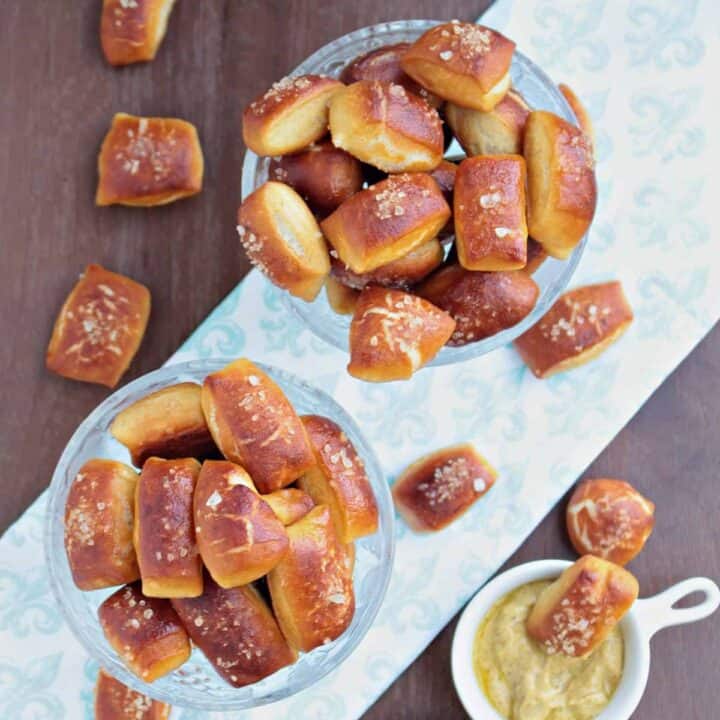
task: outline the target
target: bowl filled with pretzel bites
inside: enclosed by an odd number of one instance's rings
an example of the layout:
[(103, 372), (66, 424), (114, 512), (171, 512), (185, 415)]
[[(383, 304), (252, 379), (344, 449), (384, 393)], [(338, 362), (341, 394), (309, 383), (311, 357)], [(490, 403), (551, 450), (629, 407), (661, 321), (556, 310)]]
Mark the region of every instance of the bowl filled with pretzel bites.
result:
[(357, 30), (326, 45), (252, 101), (243, 111), (242, 130), (246, 147), (237, 229), (246, 257), (282, 290), (286, 309), (322, 339), (349, 353), (348, 373), (359, 379), (374, 382), (405, 380), (423, 366), (450, 364), (475, 358), (511, 342), (540, 320), (566, 287), (582, 255), (597, 202), (590, 120), (570, 89), (556, 85), (500, 32), (473, 23), (410, 20), (385, 23)]
[(110, 674), (134, 690), (172, 705), (219, 711), (240, 710), (273, 702), (306, 688), (337, 667), (350, 654), (368, 630), (382, 602), (391, 573), (394, 544), (392, 499), (377, 460), (354, 421), (330, 397), (289, 373), (242, 358), (235, 360), (200, 360), (168, 366), (139, 378), (107, 398), (79, 427), (68, 444), (53, 475), (45, 531), (45, 549), (53, 592), (71, 630), (87, 651)]

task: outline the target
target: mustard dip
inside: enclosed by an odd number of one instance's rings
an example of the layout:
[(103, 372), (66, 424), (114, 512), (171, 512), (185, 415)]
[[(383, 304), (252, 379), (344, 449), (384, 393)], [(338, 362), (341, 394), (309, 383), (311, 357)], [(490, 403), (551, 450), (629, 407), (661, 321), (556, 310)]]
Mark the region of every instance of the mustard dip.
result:
[(590, 720), (596, 717), (609, 702), (622, 675), (624, 650), (622, 632), (616, 626), (606, 640), (587, 657), (574, 658), (561, 654), (549, 655), (525, 632), (526, 619), (540, 594), (552, 581), (539, 581), (524, 585), (511, 592), (492, 607), (478, 629), (473, 646), (473, 667), (481, 688), (497, 711), (508, 720)]

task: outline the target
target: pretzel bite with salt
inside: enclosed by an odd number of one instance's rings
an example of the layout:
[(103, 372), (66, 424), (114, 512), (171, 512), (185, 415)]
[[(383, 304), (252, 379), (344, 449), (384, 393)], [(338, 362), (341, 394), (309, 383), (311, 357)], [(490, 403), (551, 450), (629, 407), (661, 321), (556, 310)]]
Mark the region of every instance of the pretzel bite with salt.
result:
[(654, 504), (642, 495), (628, 483), (622, 480), (602, 478), (587, 480), (579, 484), (573, 493), (566, 510), (567, 528), (571, 542), (580, 555), (591, 554), (623, 566), (632, 560), (643, 548), (654, 527)]
[(455, 322), (450, 315), (422, 298), (402, 291), (373, 286), (368, 286), (360, 295), (350, 327), (350, 361), (347, 368), (349, 373), (356, 378), (371, 382), (382, 382), (407, 379), (435, 356), (451, 337), (455, 328)]
[(56, 320), (46, 354), (46, 367), (51, 371), (71, 379), (114, 387), (127, 370), (138, 349), (145, 333), (150, 311), (150, 293), (146, 287), (124, 276), (107, 270), (96, 264), (89, 264), (65, 301)]
[(318, 295), (330, 270), (328, 251), (316, 219), (299, 194), (288, 185), (269, 180), (247, 197), (239, 207), (237, 229), (241, 242), (249, 260), (265, 274), (271, 282), (298, 297), (309, 302)]
[(352, 196), (321, 223), (322, 230), (342, 262), (355, 273), (365, 273), (397, 260), (424, 243), (434, 238), (450, 217), (450, 209), (436, 181), (424, 172), (392, 176)]
[(296, 77), (286, 77), (273, 84), (271, 88), (252, 102), (245, 110), (242, 117), (242, 129), (243, 139), (248, 148), (260, 156), (277, 156), (297, 152), (322, 138), (328, 130), (328, 105), (333, 96), (345, 87), (342, 82), (330, 77), (309, 74)]
[(596, 207), (597, 191), (593, 155), (591, 144), (584, 132), (553, 113), (542, 111), (532, 111), (527, 119), (524, 140), (524, 154), (527, 165), (528, 197), (528, 226), (530, 235), (541, 244), (551, 256), (563, 259), (569, 256), (590, 227)]
[(391, 489), (396, 507), (409, 526), (417, 532), (440, 531), (463, 514), (492, 487), (497, 477), (495, 471), (470, 443), (466, 443), (437, 450), (420, 458), (405, 469)]
[(247, 584), (263, 576), (278, 563), (287, 550), (288, 540), (285, 528), (269, 505), (258, 493), (248, 473), (240, 466), (228, 461), (206, 461), (203, 465), (198, 478), (194, 496), (194, 515), (197, 544), (203, 562), (213, 579), (224, 589)]
[(487, 338), (518, 323), (530, 313), (536, 304), (539, 294), (539, 286), (525, 273), (520, 271), (478, 272), (469, 271), (457, 265), (447, 265), (415, 288), (415, 292), (449, 314), (456, 321), (456, 327), (447, 344), (451, 346), (461, 346)]
[(524, 128), (530, 109), (520, 94), (511, 89), (499, 103), (491, 110), (486, 112), (463, 107), (452, 103), (447, 103), (444, 110), (446, 120), (467, 156), (505, 154), (521, 154), (523, 149)]
[(100, 669), (98, 675), (95, 687), (94, 706), (94, 720), (168, 720), (171, 709), (170, 705), (154, 700), (129, 688), (122, 683)]
[(99, 606), (98, 615), (101, 627), (108, 642), (131, 672), (145, 682), (150, 683), (180, 667), (189, 658), (191, 651), (188, 635), (179, 618), (168, 600), (143, 596), (138, 582), (119, 589)]
[(564, 571), (556, 581), (543, 590), (528, 617), (526, 626), (528, 634), (537, 641), (548, 654), (562, 653), (572, 657), (583, 657), (600, 645), (629, 609), (638, 596), (639, 587), (636, 578), (623, 568), (605, 560), (589, 555), (585, 555)]
[(402, 57), (401, 64), (406, 73), (431, 92), (446, 100), (461, 106), (486, 111), (492, 110), (506, 94), (510, 86), (510, 69), (515, 43), (496, 31), (480, 25), (453, 21), (430, 29), (411, 45)]
[(326, 281), (325, 286), (328, 303), (333, 311), (341, 315), (351, 315), (354, 313), (360, 291), (346, 285), (341, 282), (331, 275)]
[(377, 81), (360, 81), (346, 87), (333, 96), (330, 104), (329, 123), (333, 144), (345, 150), (360, 160), (389, 173), (429, 171), (438, 165), (442, 159), (444, 148), (442, 122), (436, 110), (432, 108), (420, 97), (407, 91), (402, 85)]
[(290, 541), (288, 553), (268, 575), (268, 585), (276, 618), (290, 646), (304, 653), (338, 638), (351, 623), (355, 609), (352, 573), (346, 548), (338, 539), (328, 506), (321, 505), (314, 508), (300, 520), (287, 528)]
[(330, 511), (340, 543), (348, 544), (359, 538), (376, 532), (378, 525), (378, 510), (374, 495), (362, 461), (351, 441), (337, 424), (328, 418), (316, 415), (306, 415), (301, 418), (316, 460), (316, 465), (300, 478), (298, 484), (313, 500), (316, 505), (326, 505)]
[(548, 255), (543, 246), (532, 238), (528, 236), (527, 245), (527, 259), (526, 264), (522, 270), (527, 274), (531, 275), (535, 273), (548, 257)]
[(172, 603), (193, 642), (203, 653), (219, 675), (233, 687), (242, 687), (254, 683), (295, 662), (297, 654), (288, 644), (280, 630), (271, 610), (256, 588), (250, 584), (228, 589), (221, 588), (210, 578), (206, 576), (203, 596), (196, 598), (173, 599)]
[(101, 46), (106, 59), (111, 65), (118, 66), (153, 60), (165, 36), (167, 25), (175, 0), (103, 0), (100, 29)]
[(460, 264), (468, 270), (496, 271), (520, 269), (526, 265), (527, 239), (527, 228), (525, 214), (525, 193), (526, 171), (524, 158), (518, 155), (492, 155), (467, 158), (459, 164), (454, 191), (454, 219), (457, 251)]
[(118, 205), (149, 207), (167, 204), (199, 193), (202, 188), (204, 161), (197, 130), (193, 124), (177, 118), (139, 117), (117, 112), (113, 118), (110, 129), (103, 141), (98, 159), (98, 182), (95, 200), (97, 206)]
[(563, 294), (540, 321), (515, 340), (515, 347), (526, 364), (538, 378), (544, 378), (579, 366), (599, 356), (626, 331), (633, 319), (633, 313), (618, 281), (575, 288)]
[(151, 457), (144, 464), (136, 487), (134, 541), (142, 582), (142, 591), (145, 596), (165, 598), (176, 597), (195, 597), (202, 593), (202, 563), (197, 549), (193, 513), (193, 496), (201, 465), (193, 458), (167, 460)]
[(142, 398), (118, 413), (109, 428), (113, 437), (129, 449), (134, 466), (141, 467), (146, 459), (153, 456), (169, 459), (188, 457), (202, 458), (214, 455), (218, 452), (207, 427), (200, 403), (201, 387), (195, 383), (187, 382), (163, 388)]
[(315, 504), (310, 496), (300, 488), (288, 487), (261, 496), (263, 500), (267, 503), (280, 521), (285, 526), (290, 525), (303, 517), (313, 508)]
[(133, 582), (140, 577), (132, 538), (134, 509), (134, 497), (138, 474), (133, 469), (117, 461), (102, 459), (91, 459), (84, 463), (75, 477), (69, 491), (65, 509), (65, 547), (74, 582), (80, 590), (93, 590)]
[(363, 176), (361, 163), (350, 154), (327, 141), (311, 145), (306, 149), (294, 154), (273, 158), (269, 167), (268, 175), (271, 180), (285, 183), (293, 188), (307, 203), (311, 210), (319, 216), (324, 217), (331, 213), (344, 201), (363, 187)]
[(301, 421), (290, 402), (281, 389), (270, 377), (247, 359), (242, 358), (207, 376), (203, 384), (201, 402), (208, 425), (217, 445), (227, 459), (245, 468), (261, 493), (269, 493), (289, 485), (314, 465), (315, 461)]

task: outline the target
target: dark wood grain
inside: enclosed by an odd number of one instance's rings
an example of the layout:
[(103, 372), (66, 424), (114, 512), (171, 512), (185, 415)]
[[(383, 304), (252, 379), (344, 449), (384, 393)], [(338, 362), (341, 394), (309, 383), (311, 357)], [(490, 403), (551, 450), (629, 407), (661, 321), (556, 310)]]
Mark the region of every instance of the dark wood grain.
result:
[[(116, 70), (103, 62), (98, 41), (99, 2), (93, 1), (0, 2), (0, 255), (4, 280), (0, 285), (0, 369), (4, 382), (0, 423), (0, 458), (3, 463), (0, 529), (6, 528), (46, 485), (59, 454), (78, 423), (109, 391), (55, 377), (44, 370), (44, 352), (58, 307), (87, 262), (98, 262), (147, 284), (153, 293), (153, 310), (147, 337), (125, 381), (159, 366), (248, 270), (234, 233), (234, 215), (240, 196), (242, 145), (238, 122), (243, 105), (311, 52), (342, 33), (376, 22), (407, 17), (475, 18), (489, 2), (459, 0), (369, 0), (329, 3), (277, 0), (181, 0), (173, 14), (164, 45), (154, 63)], [(717, 427), (720, 420), (720, 330), (716, 330), (669, 380), (589, 470), (588, 474), (625, 476), (657, 502), (659, 523), (646, 551), (632, 564), (646, 595), (693, 573), (720, 577)], [(152, 210), (94, 207), (96, 152), (115, 111), (184, 117), (198, 126), (206, 158), (205, 190), (196, 198)], [(717, 620), (661, 633), (653, 642), (654, 654), (649, 689), (635, 717), (639, 720), (715, 717), (717, 692), (711, 678), (720, 654)], [(464, 717), (451, 684), (449, 669), (450, 626), (367, 714), (368, 719)], [(558, 510), (554, 511), (508, 563), (544, 557), (571, 557)]]

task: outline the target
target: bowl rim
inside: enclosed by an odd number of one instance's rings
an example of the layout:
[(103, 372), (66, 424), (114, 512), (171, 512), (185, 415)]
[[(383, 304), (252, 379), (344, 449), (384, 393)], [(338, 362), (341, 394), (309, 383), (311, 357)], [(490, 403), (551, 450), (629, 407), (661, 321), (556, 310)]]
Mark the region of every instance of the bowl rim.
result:
[[(458, 347), (444, 346), (437, 355), (419, 369), (455, 364), (478, 358), (511, 343), (524, 332), (541, 320), (568, 286), (585, 251), (592, 226), (592, 221), (587, 230), (568, 258), (562, 261), (564, 266), (561, 272), (547, 285), (542, 297), (530, 313), (518, 323), (482, 340)], [(381, 33), (385, 34), (416, 30), (420, 33), (448, 21), (428, 19), (411, 19), (384, 22), (359, 28), (329, 42), (315, 51), (287, 74), (291, 76), (311, 72), (315, 66), (349, 43), (368, 37), (374, 37)], [(284, 307), (301, 325), (323, 341), (347, 354), (350, 340), (347, 334), (340, 339), (325, 323), (313, 323), (308, 318), (312, 317), (311, 304), (296, 298), (282, 288), (276, 288)], [(517, 65), (540, 81), (553, 100), (563, 111), (563, 119), (576, 124), (576, 118), (568, 102), (547, 73), (516, 48), (513, 55), (513, 64)], [(255, 180), (257, 166), (262, 159), (247, 148), (243, 159), (241, 183), (242, 201), (256, 189)]]
[[(56, 547), (55, 538), (64, 532), (64, 512), (67, 492), (62, 492), (63, 477), (91, 431), (99, 427), (102, 420), (141, 398), (134, 398), (136, 392), (148, 387), (147, 394), (188, 379), (184, 375), (195, 373), (211, 373), (238, 359), (233, 357), (212, 357), (167, 364), (137, 378), (111, 393), (81, 422), (67, 443), (55, 467), (49, 487), (43, 527), (43, 551), (53, 597), (70, 632), (90, 658), (98, 662), (105, 671), (132, 689), (154, 699), (179, 707), (222, 712), (255, 708), (289, 698), (316, 685), (321, 679), (337, 669), (355, 650), (370, 630), (382, 605), (392, 576), (395, 554), (395, 513), (387, 477), (371, 443), (367, 439), (350, 413), (325, 391), (300, 377), (279, 367), (258, 361), (251, 361), (280, 386), (287, 384), (321, 398), (336, 420), (361, 447), (362, 457), (369, 474), (383, 524), (377, 532), (381, 533), (384, 555), (380, 560), (380, 582), (373, 584), (374, 592), (370, 595), (359, 632), (344, 645), (328, 668), (318, 668), (310, 681), (287, 693), (273, 689), (267, 690), (272, 697), (259, 697), (252, 692), (257, 683), (235, 689), (239, 695), (238, 699), (211, 698), (178, 704), (171, 692), (141, 680), (128, 669), (118, 657), (104, 657), (108, 654), (117, 655), (107, 642), (101, 647), (95, 645), (84, 629), (81, 617), (74, 612), (61, 588), (69, 586), (77, 593), (83, 593), (73, 583), (64, 546)], [(163, 382), (159, 388), (151, 386), (153, 380)], [(311, 655), (313, 651), (301, 654), (300, 658)], [(110, 592), (122, 586), (105, 589)]]

